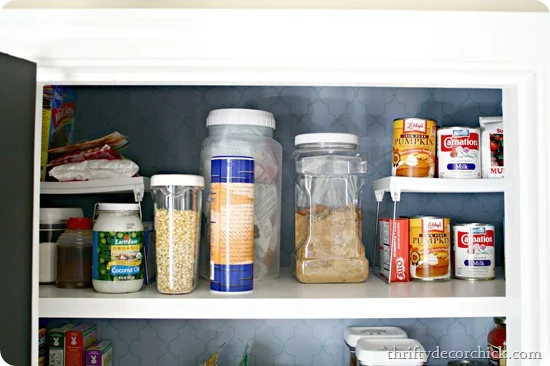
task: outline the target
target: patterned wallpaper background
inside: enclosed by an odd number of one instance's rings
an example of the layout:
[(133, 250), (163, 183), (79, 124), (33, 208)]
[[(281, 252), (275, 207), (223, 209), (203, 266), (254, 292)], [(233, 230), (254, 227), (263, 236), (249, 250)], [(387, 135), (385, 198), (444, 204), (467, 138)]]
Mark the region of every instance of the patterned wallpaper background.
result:
[[(208, 134), (205, 124), (207, 114), (211, 109), (233, 107), (262, 109), (273, 112), (278, 123), (273, 137), (282, 144), (284, 153), (283, 180), (282, 245), (281, 266), (289, 266), (293, 239), (293, 176), (290, 161), (295, 135), (308, 132), (348, 132), (360, 135), (360, 150), (366, 153), (369, 160), (367, 182), (363, 192), (363, 235), (368, 257), (372, 260), (376, 204), (371, 184), (376, 179), (390, 175), (393, 119), (404, 116), (433, 118), (442, 126), (478, 126), (478, 116), (501, 115), (501, 90), (327, 87), (217, 87), (76, 87), (78, 102), (75, 132), (77, 140), (97, 138), (116, 130), (128, 136), (131, 143), (124, 154), (139, 164), (141, 174), (147, 176), (159, 173), (198, 173), (201, 142)], [(436, 346), (459, 350), (469, 350), (479, 346), (485, 347), (487, 331), (492, 325), (492, 319), (334, 320), (254, 320), (97, 320), (101, 336), (115, 341), (115, 365), (194, 365), (206, 359), (225, 338), (232, 340), (223, 351), (221, 365), (233, 365), (248, 341), (254, 340), (251, 350), (251, 365), (346, 365), (346, 352), (342, 339), (344, 328), (351, 324), (379, 324), (404, 326), (411, 337), (417, 337), (427, 349), (434, 350)], [(398, 215), (428, 214), (450, 216), (453, 222), (488, 222), (496, 225), (497, 265), (502, 265), (503, 257), (502, 225), (504, 213), (504, 194), (404, 194), (398, 206)], [(94, 201), (122, 202), (134, 199), (132, 195), (75, 196), (43, 196), (41, 206), (81, 206), (91, 216)], [(148, 195), (144, 203), (144, 219), (152, 220), (152, 204)], [(388, 194), (382, 206), (382, 215), (390, 215), (392, 207)], [(431, 360), (430, 365), (444, 365), (442, 361)]]
[[(226, 343), (220, 354), (219, 366), (237, 366), (247, 343), (249, 347), (249, 364), (259, 366), (344, 366), (349, 364), (349, 351), (343, 339), (344, 329), (349, 326), (397, 326), (402, 328), (410, 338), (418, 339), (427, 351), (460, 351), (475, 351), (480, 347), (485, 351), (487, 334), (493, 326), (492, 319), (485, 318), (469, 319), (391, 319), (369, 320), (111, 320), (95, 319), (82, 321), (95, 323), (98, 327), (99, 337), (113, 341), (113, 366), (198, 366), (212, 355), (221, 344)], [(447, 365), (448, 360), (431, 358), (427, 365)], [(51, 320), (50, 325), (62, 324), (62, 320)]]

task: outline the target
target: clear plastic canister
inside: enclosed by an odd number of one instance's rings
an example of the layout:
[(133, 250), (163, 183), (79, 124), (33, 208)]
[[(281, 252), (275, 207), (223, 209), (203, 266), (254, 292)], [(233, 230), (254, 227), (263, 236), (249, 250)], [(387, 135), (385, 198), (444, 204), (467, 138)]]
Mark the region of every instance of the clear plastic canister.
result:
[(365, 338), (370, 339), (404, 339), (409, 338), (403, 329), (396, 327), (347, 327), (344, 333), (344, 340), (349, 349), (350, 354), (349, 361), (350, 366), (358, 366), (356, 352), (357, 342), (361, 339)]
[(211, 160), (213, 156), (245, 156), (252, 157), (255, 163), (254, 176), (254, 269), (253, 277), (254, 281), (274, 279), (279, 276), (280, 268), (281, 191), (282, 177), (282, 146), (272, 137), (277, 123), (272, 113), (259, 110), (230, 108), (214, 110), (209, 113), (206, 123), (209, 135), (202, 143), (200, 175), (204, 177), (206, 183), (203, 199), (203, 226), (201, 243), (200, 274), (206, 279), (210, 279), (210, 206)]
[(70, 218), (67, 222), (67, 228), (57, 241), (57, 273), (56, 286), (63, 288), (88, 288), (92, 287), (92, 230), (93, 222), (88, 218)]
[(83, 217), (83, 212), (81, 208), (40, 208), (39, 261), (39, 283), (55, 283), (57, 275), (57, 241), (66, 228), (67, 220), (71, 217)]
[(365, 256), (365, 249), (362, 242), (362, 222), (361, 199), (367, 168), (367, 157), (358, 151), (358, 137), (350, 134), (336, 133), (314, 133), (295, 136), (295, 143), (297, 150), (292, 154), (296, 173), (295, 196), (295, 246), (293, 263), (296, 278), (303, 283), (327, 283), (362, 282), (368, 278), (368, 261)]
[(198, 265), (201, 217), (202, 193), (204, 186), (204, 177), (193, 175), (153, 175), (151, 179), (151, 191), (154, 202), (154, 215), (156, 238), (157, 288), (160, 293), (169, 294), (184, 294), (192, 292), (197, 287), (198, 277)]

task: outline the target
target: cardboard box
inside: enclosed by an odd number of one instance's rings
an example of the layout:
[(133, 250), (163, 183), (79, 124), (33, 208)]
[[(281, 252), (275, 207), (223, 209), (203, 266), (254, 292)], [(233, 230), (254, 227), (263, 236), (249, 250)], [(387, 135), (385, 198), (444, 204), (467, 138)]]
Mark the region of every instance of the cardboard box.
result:
[(85, 366), (112, 366), (112, 342), (104, 340), (97, 343), (92, 346), (85, 351)]
[(96, 326), (93, 324), (80, 324), (76, 327), (70, 329), (66, 332), (65, 355), (65, 366), (83, 366), (84, 362), (84, 351), (96, 342)]
[(155, 282), (156, 278), (156, 249), (154, 225), (153, 222), (143, 222), (144, 232), (144, 239), (143, 243), (145, 263), (144, 285), (149, 285)]
[(62, 327), (56, 328), (49, 331), (47, 335), (49, 352), (48, 362), (49, 366), (65, 366), (65, 352), (66, 332), (71, 329), (78, 325), (75, 323), (70, 323)]
[[(387, 218), (382, 218), (379, 222), (379, 242), (380, 248), (381, 276), (391, 282), (409, 282), (409, 220), (405, 218), (395, 219), (395, 232), (393, 236), (393, 240), (391, 240), (394, 220)], [(390, 276), (390, 262), (391, 264), (391, 279)]]
[(64, 86), (45, 86), (43, 90), (42, 128), (41, 151), (41, 181), (45, 181), (47, 168), (48, 156), (48, 150), (54, 148), (72, 145), (74, 140), (74, 118), (76, 110), (76, 97), (72, 89)]

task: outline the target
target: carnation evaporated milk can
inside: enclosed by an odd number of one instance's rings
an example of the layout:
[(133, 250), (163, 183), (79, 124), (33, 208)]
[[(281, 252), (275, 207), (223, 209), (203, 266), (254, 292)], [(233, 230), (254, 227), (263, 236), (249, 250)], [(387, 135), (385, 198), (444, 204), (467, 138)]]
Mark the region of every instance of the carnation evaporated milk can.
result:
[(461, 127), (448, 127), (446, 128), (440, 128), (437, 132), (438, 150), (437, 148), (438, 168), (439, 178), (455, 178), (464, 179), (468, 178), (472, 179), (481, 178), (480, 132), (479, 128)]
[(450, 219), (441, 217), (422, 216), (409, 219), (410, 241), (410, 276), (411, 280), (431, 281), (438, 280), (448, 280), (451, 276), (451, 250)]
[(254, 240), (254, 161), (253, 157), (233, 156), (213, 156), (211, 162), (211, 210), (210, 237), (211, 259), (211, 279), (210, 283), (212, 291), (229, 293), (242, 292), (253, 291)]
[(453, 226), (453, 248), (455, 261), (454, 262), (454, 276), (459, 279), (478, 280), (490, 280), (495, 278), (495, 230), (493, 225), (476, 223), (469, 224), (460, 224)]
[(392, 176), (417, 177), (433, 177), (435, 172), (436, 150), (436, 123), (434, 120), (418, 118), (404, 118), (394, 120), (394, 130), (392, 168)]

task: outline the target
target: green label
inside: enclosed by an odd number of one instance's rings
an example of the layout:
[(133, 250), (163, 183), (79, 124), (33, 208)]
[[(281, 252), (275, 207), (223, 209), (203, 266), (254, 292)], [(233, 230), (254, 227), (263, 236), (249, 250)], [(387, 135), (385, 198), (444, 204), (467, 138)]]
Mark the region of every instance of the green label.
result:
[(113, 232), (93, 231), (93, 279), (107, 281), (122, 281), (143, 279), (144, 270), (143, 251), (143, 241), (144, 231), (117, 232)]

